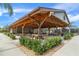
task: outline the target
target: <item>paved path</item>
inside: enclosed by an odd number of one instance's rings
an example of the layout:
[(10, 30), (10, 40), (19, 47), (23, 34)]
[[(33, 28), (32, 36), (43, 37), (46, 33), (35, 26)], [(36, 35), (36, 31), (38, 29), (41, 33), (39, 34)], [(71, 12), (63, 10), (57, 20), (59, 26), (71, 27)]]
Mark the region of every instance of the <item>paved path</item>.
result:
[(79, 36), (76, 36), (72, 38), (73, 39), (69, 41), (71, 42), (69, 42), (59, 50), (52, 56), (79, 56)]
[[(19, 44), (18, 40), (11, 40), (11, 38), (10, 38), (5, 35), (1, 33), (0, 34), (0, 56), (22, 56), (29, 55), (28, 50), (26, 54), (21, 50), (19, 46), (16, 46)], [(79, 36), (76, 36), (72, 38), (73, 39), (69, 41), (71, 42), (69, 42), (59, 50), (54, 54), (52, 55), (55, 56), (79, 56)]]
[(17, 46), (18, 42), (18, 40), (11, 40), (11, 38), (10, 38), (5, 35), (1, 33), (0, 34), (0, 56), (25, 56), (24, 52), (21, 50), (19, 46)]

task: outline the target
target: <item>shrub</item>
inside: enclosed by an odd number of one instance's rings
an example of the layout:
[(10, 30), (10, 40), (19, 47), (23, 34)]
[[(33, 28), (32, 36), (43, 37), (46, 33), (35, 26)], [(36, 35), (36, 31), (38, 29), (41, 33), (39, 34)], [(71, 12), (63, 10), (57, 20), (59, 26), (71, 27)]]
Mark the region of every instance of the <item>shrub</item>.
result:
[(41, 40), (35, 39), (35, 40), (24, 37), (21, 37), (20, 40), (20, 44), (23, 45), (28, 48), (33, 50), (34, 51), (38, 54), (42, 54), (49, 49), (60, 44), (61, 42), (61, 38), (59, 37), (54, 37), (48, 38), (45, 40)]
[(15, 35), (11, 33), (7, 32), (5, 32), (3, 33), (13, 39), (16, 39)]
[(61, 43), (61, 38), (56, 36), (57, 37), (51, 37), (47, 38), (46, 42), (45, 46), (46, 44), (46, 49), (48, 49), (58, 45)]
[(32, 49), (32, 40), (28, 38), (25, 38), (24, 45), (24, 46), (30, 48), (28, 49)]
[(73, 37), (75, 35), (72, 33), (70, 33), (71, 37)]
[(24, 45), (25, 43), (25, 38), (23, 37), (22, 36), (19, 40), (21, 45)]
[(71, 33), (67, 33), (64, 35), (64, 39), (67, 40), (71, 39), (72, 35), (73, 36)]
[(10, 38), (15, 39), (16, 39), (14, 35), (11, 33), (9, 35)]
[(36, 39), (32, 41), (32, 50), (36, 52), (37, 53), (42, 54), (43, 52), (42, 48), (43, 48), (41, 44), (42, 43), (41, 40)]

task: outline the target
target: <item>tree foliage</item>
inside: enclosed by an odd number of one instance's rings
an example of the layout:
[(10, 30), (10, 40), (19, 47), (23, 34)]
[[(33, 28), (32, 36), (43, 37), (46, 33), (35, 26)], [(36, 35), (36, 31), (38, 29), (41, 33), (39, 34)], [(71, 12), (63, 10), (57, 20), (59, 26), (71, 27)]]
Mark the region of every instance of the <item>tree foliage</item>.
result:
[(9, 15), (11, 16), (13, 14), (13, 10), (11, 4), (7, 3), (0, 3), (0, 7), (5, 9), (8, 10)]

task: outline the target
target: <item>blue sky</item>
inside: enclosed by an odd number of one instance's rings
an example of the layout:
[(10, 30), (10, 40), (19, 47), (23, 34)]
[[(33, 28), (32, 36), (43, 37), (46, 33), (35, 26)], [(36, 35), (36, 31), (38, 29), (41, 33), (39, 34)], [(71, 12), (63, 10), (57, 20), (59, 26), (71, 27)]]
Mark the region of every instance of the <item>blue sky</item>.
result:
[(40, 7), (38, 6), (42, 7), (45, 7), (58, 9), (62, 9), (66, 11), (70, 21), (73, 22), (73, 25), (78, 26), (79, 26), (79, 4), (77, 3), (62, 3), (64, 4), (58, 3), (13, 3), (15, 4), (11, 4), (13, 9), (13, 13), (14, 12), (12, 16), (9, 16), (8, 11), (3, 8), (0, 8), (0, 27), (1, 27), (11, 24), (22, 17), (27, 14), (35, 8)]

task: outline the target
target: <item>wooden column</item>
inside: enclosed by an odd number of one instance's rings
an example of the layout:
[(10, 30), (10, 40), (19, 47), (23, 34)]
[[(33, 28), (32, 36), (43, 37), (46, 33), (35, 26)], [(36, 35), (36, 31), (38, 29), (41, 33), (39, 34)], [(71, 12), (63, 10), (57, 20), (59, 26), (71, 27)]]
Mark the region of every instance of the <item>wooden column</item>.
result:
[(17, 28), (16, 26), (15, 33), (15, 34), (19, 33), (17, 32)]
[(60, 34), (62, 41), (62, 43), (64, 43), (64, 39), (62, 29), (64, 28), (60, 28)]
[(38, 38), (40, 36), (40, 32), (41, 28), (39, 26), (38, 31)]
[(50, 33), (50, 28), (48, 28), (48, 36)]
[(25, 24), (23, 24), (22, 29), (22, 35), (24, 35), (24, 30)]
[(69, 29), (69, 33), (71, 33), (70, 25), (68, 31)]
[(24, 35), (24, 26), (22, 26), (22, 35)]
[(62, 36), (62, 32), (63, 34), (62, 29), (63, 28), (59, 28), (60, 32), (60, 36)]
[(11, 33), (13, 33), (13, 29), (11, 27), (10, 32)]
[(48, 12), (47, 15), (39, 25), (38, 30), (38, 39), (40, 37), (40, 33), (41, 27), (45, 21), (46, 21), (49, 16), (51, 16), (51, 12)]

